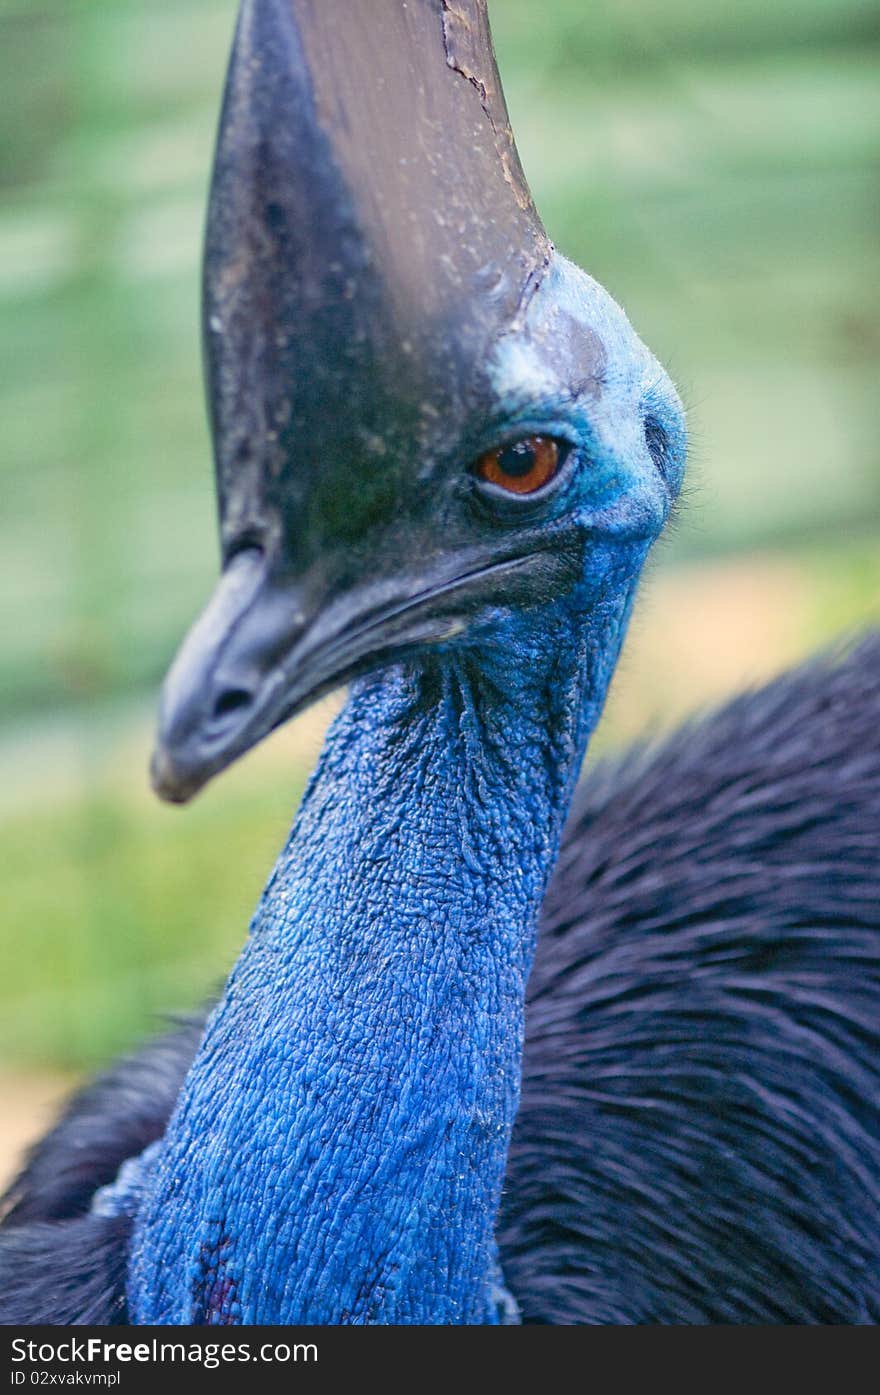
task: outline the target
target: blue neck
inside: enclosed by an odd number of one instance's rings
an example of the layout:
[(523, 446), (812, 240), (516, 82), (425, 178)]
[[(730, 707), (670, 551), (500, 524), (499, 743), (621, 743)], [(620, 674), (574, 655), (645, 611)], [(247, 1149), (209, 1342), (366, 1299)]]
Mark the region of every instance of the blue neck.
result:
[(623, 633), (631, 587), (584, 610), (576, 595), (528, 615), (497, 621), (493, 646), (439, 654), (418, 668), (395, 668), (359, 685), (332, 729), (291, 835), (261, 901), (246, 945), (190, 1072), (137, 1221), (130, 1279), (131, 1316), (139, 1323), (469, 1323), (497, 1321), (491, 1298), (495, 1219), (518, 1097), (525, 993), (538, 915), (587, 738), (598, 716)]

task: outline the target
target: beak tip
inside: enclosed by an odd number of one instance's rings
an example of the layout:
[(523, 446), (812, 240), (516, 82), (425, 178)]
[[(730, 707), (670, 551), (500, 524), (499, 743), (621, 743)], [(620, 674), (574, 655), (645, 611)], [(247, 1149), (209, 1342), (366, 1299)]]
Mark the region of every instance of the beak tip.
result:
[(150, 764), (150, 780), (152, 788), (156, 794), (163, 802), (180, 805), (188, 802), (199, 789), (201, 782), (185, 775), (170, 757), (166, 749), (159, 745), (154, 750)]

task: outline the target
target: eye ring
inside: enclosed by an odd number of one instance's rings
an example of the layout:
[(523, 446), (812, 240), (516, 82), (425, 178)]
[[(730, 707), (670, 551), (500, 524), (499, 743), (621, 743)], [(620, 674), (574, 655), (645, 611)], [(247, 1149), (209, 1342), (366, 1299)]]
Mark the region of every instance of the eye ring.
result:
[(472, 473), (482, 483), (509, 495), (526, 499), (537, 494), (558, 475), (570, 451), (570, 444), (548, 435), (533, 434), (483, 452), (472, 465)]

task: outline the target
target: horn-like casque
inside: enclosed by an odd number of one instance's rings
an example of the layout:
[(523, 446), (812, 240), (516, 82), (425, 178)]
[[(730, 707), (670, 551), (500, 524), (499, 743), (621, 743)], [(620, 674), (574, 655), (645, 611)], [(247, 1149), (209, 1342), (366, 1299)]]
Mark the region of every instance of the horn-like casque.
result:
[(479, 390), (482, 366), (493, 340), (511, 324), (548, 257), (548, 244), (520, 167), (496, 66), (484, 0), (244, 0), (226, 86), (208, 219), (204, 289), (204, 333), (224, 554), (252, 540), (283, 546), (284, 520), (310, 506), (311, 476), (344, 459), (363, 474), (365, 492), (376, 488), (371, 465), (403, 447), (424, 460), (441, 421), (463, 417), (465, 401)]

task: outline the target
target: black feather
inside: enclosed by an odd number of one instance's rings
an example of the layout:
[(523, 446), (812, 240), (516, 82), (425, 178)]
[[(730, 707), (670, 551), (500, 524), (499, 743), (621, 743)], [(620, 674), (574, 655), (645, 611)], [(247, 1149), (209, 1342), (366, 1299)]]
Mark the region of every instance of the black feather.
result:
[(557, 1323), (875, 1322), (880, 1314), (880, 636), (875, 635), (838, 660), (816, 661), (679, 732), (658, 749), (594, 770), (580, 792), (545, 910), (530, 998), (522, 1101), (511, 1152), (499, 1235), (506, 1277), (526, 1320)]
[(92, 1215), (61, 1221), (31, 1223), (0, 1227), (0, 1325), (121, 1325), (127, 1321), (125, 1290), (130, 1219), (123, 1217), (106, 1218)]
[(138, 1052), (115, 1063), (71, 1099), (53, 1129), (30, 1151), (25, 1167), (0, 1203), (5, 1227), (27, 1223), (70, 1219), (87, 1214), (95, 1191), (114, 1180), (123, 1162), (139, 1154), (162, 1135), (205, 1024), (201, 1017), (182, 1021), (173, 1032), (150, 1042)]
[(126, 1322), (125, 1288), (130, 1221), (125, 1217), (106, 1217), (88, 1214), (94, 1192), (115, 1179), (121, 1165), (163, 1134), (203, 1030), (203, 1021), (192, 1019), (113, 1066), (72, 1098), (54, 1128), (32, 1149), (24, 1167), (0, 1204), (0, 1324), (117, 1324)]

